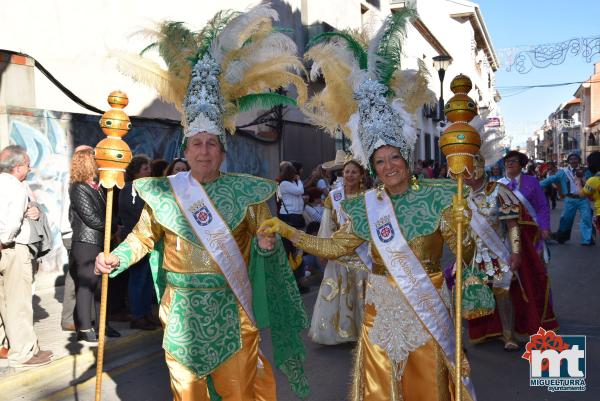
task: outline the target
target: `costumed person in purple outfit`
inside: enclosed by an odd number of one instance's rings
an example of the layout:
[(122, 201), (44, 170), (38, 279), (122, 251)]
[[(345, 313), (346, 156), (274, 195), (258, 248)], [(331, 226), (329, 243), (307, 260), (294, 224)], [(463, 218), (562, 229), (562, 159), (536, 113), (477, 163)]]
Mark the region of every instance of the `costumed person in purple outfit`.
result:
[(505, 172), (505, 177), (498, 181), (510, 188), (520, 201), (539, 228), (541, 237), (533, 239), (537, 250), (543, 256), (546, 263), (549, 261), (549, 255), (544, 241), (550, 237), (550, 211), (548, 201), (537, 179), (533, 176), (521, 174), (522, 169), (528, 164), (528, 157), (524, 154), (515, 150), (511, 150), (504, 156)]

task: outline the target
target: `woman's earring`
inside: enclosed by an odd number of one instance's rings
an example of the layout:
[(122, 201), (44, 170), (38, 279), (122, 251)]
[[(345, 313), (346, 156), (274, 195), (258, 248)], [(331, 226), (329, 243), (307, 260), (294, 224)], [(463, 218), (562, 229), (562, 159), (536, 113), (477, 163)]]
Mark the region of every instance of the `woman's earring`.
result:
[(420, 188), (419, 184), (418, 179), (417, 177), (413, 175), (411, 179), (411, 187), (413, 191), (418, 191)]
[(382, 200), (383, 198), (383, 194), (384, 186), (385, 185), (381, 184), (377, 186), (377, 190), (376, 195), (378, 200)]

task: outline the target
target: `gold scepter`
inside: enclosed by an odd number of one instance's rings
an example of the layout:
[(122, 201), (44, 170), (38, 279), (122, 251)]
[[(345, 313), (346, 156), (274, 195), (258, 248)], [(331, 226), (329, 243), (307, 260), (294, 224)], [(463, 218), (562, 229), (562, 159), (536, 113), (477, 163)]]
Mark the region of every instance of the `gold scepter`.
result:
[[(129, 146), (122, 139), (127, 133), (131, 127), (130, 119), (122, 109), (128, 105), (128, 97), (123, 91), (112, 91), (108, 97), (108, 102), (111, 108), (103, 114), (99, 122), (101, 129), (107, 137), (103, 139), (95, 146), (95, 157), (99, 172), (99, 184), (107, 189), (104, 242), (104, 255), (106, 259), (110, 253), (113, 195), (113, 189), (115, 185), (121, 189), (124, 185), (124, 176), (125, 170), (131, 160), (132, 156)], [(108, 274), (102, 274), (101, 301), (100, 308), (98, 342), (97, 355), (95, 401), (101, 401), (101, 389), (103, 369), (103, 362), (105, 343), (106, 316), (107, 302)]]
[(456, 252), (455, 307), (455, 400), (462, 401), (462, 285), (462, 246), (463, 238), (465, 202), (463, 194), (463, 178), (471, 176), (474, 171), (474, 155), (478, 152), (481, 145), (481, 139), (475, 128), (468, 124), (477, 114), (477, 108), (475, 102), (467, 94), (472, 88), (471, 80), (467, 76), (460, 74), (453, 79), (450, 86), (452, 91), (455, 95), (444, 105), (444, 112), (447, 118), (452, 124), (447, 127), (440, 139), (439, 144), (440, 148), (448, 160), (448, 170), (457, 182), (457, 192), (453, 199), (453, 215), (456, 220), (457, 243)]

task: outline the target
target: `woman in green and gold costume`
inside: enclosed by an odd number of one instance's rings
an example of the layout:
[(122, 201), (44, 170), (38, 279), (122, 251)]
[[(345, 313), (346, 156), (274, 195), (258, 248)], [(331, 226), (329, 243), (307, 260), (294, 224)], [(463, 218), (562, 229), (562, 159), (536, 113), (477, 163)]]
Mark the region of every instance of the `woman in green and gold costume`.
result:
[[(368, 243), (372, 259), (372, 269), (367, 281), (364, 314), (353, 371), (351, 400), (356, 401), (449, 401), (454, 399), (454, 380), (461, 380), (464, 385), (464, 400), (473, 400), (475, 396), (468, 374), (467, 362), (461, 378), (454, 378), (454, 327), (451, 315), (451, 298), (445, 284), (440, 262), (444, 243), (454, 250), (456, 238), (452, 222), (452, 198), (456, 191), (456, 185), (448, 180), (410, 180), (416, 134), (411, 114), (428, 101), (426, 72), (421, 68), (417, 71), (399, 70), (399, 57), (403, 28), (414, 14), (409, 8), (389, 17), (369, 45), (369, 51), (347, 34), (323, 34), (305, 56), (315, 61), (311, 76), (324, 74), (326, 88), (310, 100), (305, 111), (313, 120), (351, 134), (353, 156), (379, 178), (383, 185), (341, 204), (349, 220), (330, 238), (317, 238), (296, 230), (275, 218), (271, 218), (262, 224), (259, 232), (278, 233), (309, 253), (329, 259), (336, 259), (353, 253), (362, 243)], [(473, 255), (473, 243), (466, 240), (465, 261)]]
[[(200, 32), (191, 32), (178, 22), (165, 22), (159, 27), (155, 44), (169, 69), (158, 73), (156, 64), (136, 55), (123, 57), (121, 62), (127, 64), (134, 57), (132, 76), (145, 82), (157, 82), (157, 89), (162, 97), (181, 107), (183, 116), (184, 153), (191, 170), (166, 177), (141, 179), (134, 182), (134, 190), (146, 203), (139, 221), (129, 236), (106, 259), (102, 253), (96, 259), (96, 272), (117, 275), (153, 250), (159, 250), (159, 257), (153, 273), (160, 300), (160, 318), (165, 330), (163, 343), (174, 401), (276, 401), (275, 379), (269, 363), (259, 349), (259, 329), (270, 327), (275, 364), (284, 372), (297, 396), (304, 397), (308, 394), (308, 383), (303, 371), (304, 349), (299, 333), (308, 322), (281, 242), (257, 233), (258, 226), (271, 215), (266, 202), (277, 190), (274, 182), (253, 176), (219, 172), (226, 153), (226, 132), (235, 130), (235, 116), (239, 112), (272, 104), (295, 104), (294, 100), (268, 91), (295, 82), (300, 97), (306, 91), (302, 79), (293, 72), (303, 69), (295, 54), (295, 45), (289, 37), (273, 29), (272, 22), (278, 14), (268, 6), (260, 5), (244, 13), (221, 12)], [(182, 79), (188, 71), (190, 80)], [(146, 74), (139, 72), (146, 66)]]

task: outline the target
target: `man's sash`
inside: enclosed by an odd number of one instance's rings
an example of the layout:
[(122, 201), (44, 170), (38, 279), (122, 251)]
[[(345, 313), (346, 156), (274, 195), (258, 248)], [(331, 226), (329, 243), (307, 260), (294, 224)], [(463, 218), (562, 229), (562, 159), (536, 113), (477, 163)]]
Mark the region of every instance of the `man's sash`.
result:
[[(339, 226), (343, 225), (346, 221), (347, 217), (341, 206), (342, 201), (345, 199), (345, 192), (343, 186), (330, 191), (330, 196), (334, 210), (336, 211), (336, 216)], [(370, 271), (372, 268), (372, 259), (369, 253), (368, 247), (368, 243), (365, 242), (358, 247), (355, 251), (361, 260), (368, 268)]]
[(485, 244), (494, 254), (505, 262), (505, 264), (510, 265), (510, 252), (506, 246), (506, 245), (486, 219), (479, 213), (478, 208), (473, 199), (470, 196), (466, 198), (472, 214), (470, 225), (473, 230)]
[(240, 250), (227, 224), (220, 215), (202, 186), (193, 178), (189, 172), (169, 176), (168, 178), (180, 209), (199, 240), (212, 258), (219, 266), (232, 290), (251, 321), (255, 324), (255, 319), (252, 308), (252, 290), (247, 270), (247, 266)]
[[(372, 244), (376, 247), (386, 266), (403, 295), (422, 323), (443, 351), (449, 365), (454, 366), (455, 356), (455, 340), (454, 323), (450, 313), (428, 275), (401, 232), (392, 202), (386, 193), (382, 191), (382, 198), (378, 199), (377, 190), (370, 190), (365, 193), (366, 207)], [(469, 377), (462, 377), (462, 381), (474, 401), (476, 399), (474, 389)]]

